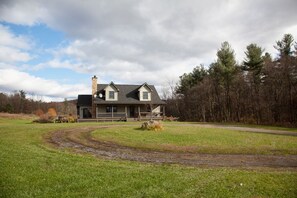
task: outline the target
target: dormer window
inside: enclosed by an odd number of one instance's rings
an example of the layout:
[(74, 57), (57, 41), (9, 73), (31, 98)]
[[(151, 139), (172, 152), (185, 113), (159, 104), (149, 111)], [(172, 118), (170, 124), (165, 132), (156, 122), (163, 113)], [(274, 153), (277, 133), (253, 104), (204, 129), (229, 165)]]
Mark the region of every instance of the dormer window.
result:
[(140, 102), (141, 101), (151, 101), (152, 91), (151, 87), (146, 83), (143, 84), (143, 86), (142, 84), (138, 90), (138, 94)]
[(106, 95), (105, 100), (108, 101), (118, 101), (119, 95), (119, 90), (112, 81), (111, 83), (104, 88), (105, 94)]
[(115, 96), (114, 91), (109, 91), (109, 99), (115, 99), (115, 97), (114, 94)]
[(148, 100), (149, 98), (148, 94), (149, 95), (150, 94), (146, 91), (144, 91), (143, 94), (143, 100)]

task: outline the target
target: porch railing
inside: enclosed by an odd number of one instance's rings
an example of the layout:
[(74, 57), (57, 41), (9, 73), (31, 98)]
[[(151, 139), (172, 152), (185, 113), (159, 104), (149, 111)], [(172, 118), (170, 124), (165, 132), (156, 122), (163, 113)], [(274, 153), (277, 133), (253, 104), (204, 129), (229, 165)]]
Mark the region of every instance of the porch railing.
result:
[[(128, 118), (128, 116), (126, 112), (110, 112), (106, 113), (97, 113), (97, 115), (96, 119), (101, 120), (112, 120), (110, 121), (117, 120), (127, 120)], [(140, 112), (135, 114), (137, 115), (132, 119), (141, 120), (148, 120), (152, 119), (155, 120), (162, 120), (164, 116), (164, 113), (162, 112)], [(129, 119), (131, 119), (130, 117)]]
[(125, 117), (127, 116), (125, 112), (109, 112), (107, 113), (97, 113), (97, 118), (109, 118), (107, 117), (111, 118), (113, 117), (118, 118)]

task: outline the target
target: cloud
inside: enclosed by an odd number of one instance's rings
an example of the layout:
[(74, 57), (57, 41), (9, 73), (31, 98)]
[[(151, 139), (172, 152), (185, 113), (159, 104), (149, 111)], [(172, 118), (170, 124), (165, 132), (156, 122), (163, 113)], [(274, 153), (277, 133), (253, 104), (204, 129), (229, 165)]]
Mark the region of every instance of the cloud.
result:
[(12, 33), (9, 29), (10, 28), (5, 27), (5, 26), (0, 24), (0, 45), (17, 48), (22, 49), (28, 49), (31, 47), (29, 43), (29, 40), (25, 37), (21, 36), (17, 36)]
[[(275, 40), (280, 39), (288, 27), (295, 26), (297, 15), (295, 11), (297, 4), (294, 0), (277, 1), (279, 0), (245, 1), (228, 0), (222, 1), (193, 1), (187, 0), (185, 1), (121, 1), (121, 3), (115, 3), (108, 1), (89, 1), (85, 4), (81, 5), (80, 1), (69, 2), (65, 1), (57, 7), (56, 3), (49, 3), (48, 10), (54, 18), (47, 19), (49, 25), (64, 32), (75, 41), (64, 50), (66, 54), (86, 63), (104, 65), (117, 61), (128, 62), (134, 65), (138, 64), (140, 68), (155, 69), (162, 67), (178, 67), (174, 64), (183, 60), (196, 58), (208, 64), (215, 58), (215, 53), (223, 41), (229, 41), (236, 51), (239, 61), (243, 59), (245, 47), (252, 42), (255, 42), (272, 52)], [(292, 34), (297, 35), (296, 30)]]
[(29, 54), (18, 49), (2, 46), (0, 46), (0, 61), (9, 63), (14, 62), (22, 62), (29, 61), (31, 58)]
[(22, 25), (29, 25), (31, 26), (35, 24), (40, 22), (44, 22), (44, 17), (45, 19), (47, 15), (47, 11), (44, 4), (42, 6), (41, 2), (33, 0), (25, 0), (27, 1), (17, 0), (13, 1), (7, 0), (1, 0), (0, 9), (0, 20), (5, 21), (11, 23)]
[(81, 84), (61, 84), (55, 81), (43, 79), (29, 74), (25, 72), (21, 72), (15, 69), (0, 69), (1, 76), (0, 81), (0, 89), (6, 92), (10, 92), (16, 90), (23, 90), (28, 93), (35, 95), (40, 95), (49, 98), (76, 98), (78, 94), (87, 94), (91, 91), (89, 87)]
[[(189, 71), (201, 61), (197, 58), (180, 59), (173, 56), (167, 59), (162, 59), (158, 54), (148, 54), (146, 55), (131, 47), (116, 45), (110, 45), (104, 42), (101, 42), (97, 40), (92, 40), (90, 41), (75, 41), (67, 47), (60, 49), (57, 53), (56, 58), (48, 62), (36, 65), (35, 69), (48, 67), (57, 68), (64, 68), (71, 69), (77, 72), (83, 73), (96, 74), (105, 81), (111, 81), (123, 83), (140, 83), (147, 82), (153, 84), (159, 84), (182, 75), (181, 71)], [(70, 57), (66, 61), (61, 59), (66, 57), (64, 56)], [(74, 61), (67, 61), (70, 59)]]
[(0, 24), (0, 62), (5, 63), (24, 62), (28, 61), (32, 58), (28, 52), (25, 52), (31, 47), (29, 43), (29, 39), (26, 38), (22, 36), (17, 36), (12, 33), (8, 28)]
[[(246, 46), (252, 43), (256, 43), (264, 48), (270, 53), (274, 52), (273, 46), (276, 40), (280, 40), (285, 33), (291, 33), (297, 39), (296, 21), (297, 15), (296, 9), (297, 5), (297, 0), (221, 0), (205, 0), (201, 1), (189, 0), (140, 1), (136, 0), (115, 1), (105, 0), (100, 1), (92, 0), (82, 2), (81, 0), (47, 1), (32, 1), (11, 0), (2, 2), (0, 8), (0, 20), (23, 25), (32, 25), (42, 23), (53, 29), (63, 32), (70, 41), (69, 45), (57, 48), (53, 54), (54, 58), (49, 61), (36, 64), (33, 68), (40, 69), (49, 67), (71, 69), (80, 73), (96, 74), (105, 81), (112, 81), (126, 83), (140, 83), (144, 81), (158, 85), (162, 85), (166, 81), (177, 80), (179, 76), (201, 63), (208, 65), (216, 59), (216, 53), (222, 42), (228, 41), (234, 49), (239, 62), (243, 60)], [(11, 54), (19, 54), (8, 59), (9, 48), (2, 58), (7, 57), (7, 62), (20, 61), (26, 61), (30, 56), (26, 57), (23, 47), (13, 45)], [(13, 38), (23, 39), (15, 36)]]

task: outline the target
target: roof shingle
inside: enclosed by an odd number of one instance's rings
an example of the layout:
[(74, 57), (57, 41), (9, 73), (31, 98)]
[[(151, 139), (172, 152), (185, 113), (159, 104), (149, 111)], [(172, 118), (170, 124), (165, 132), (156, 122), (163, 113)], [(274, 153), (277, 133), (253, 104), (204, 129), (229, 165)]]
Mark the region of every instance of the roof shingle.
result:
[(78, 95), (77, 106), (92, 106), (92, 95)]
[[(147, 103), (156, 104), (165, 104), (165, 102), (161, 100), (154, 86), (152, 85), (148, 85), (151, 89), (152, 90), (151, 97), (151, 101), (140, 101), (138, 95), (138, 89), (143, 85), (124, 85), (116, 84), (115, 86), (118, 88), (119, 92), (118, 101), (107, 101), (103, 98), (105, 97), (100, 98), (96, 98), (95, 101), (96, 104), (149, 104)], [(104, 95), (104, 90), (108, 84), (98, 84), (97, 86), (98, 94), (100, 93)]]

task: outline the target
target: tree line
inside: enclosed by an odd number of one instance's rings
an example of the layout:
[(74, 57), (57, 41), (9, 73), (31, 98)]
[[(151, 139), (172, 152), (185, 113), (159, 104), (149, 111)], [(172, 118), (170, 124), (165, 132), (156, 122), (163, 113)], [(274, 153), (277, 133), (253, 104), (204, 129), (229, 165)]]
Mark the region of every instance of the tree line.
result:
[(76, 116), (76, 100), (70, 101), (69, 101), (65, 98), (63, 102), (45, 102), (41, 100), (36, 100), (29, 98), (27, 98), (27, 95), (25, 91), (21, 90), (9, 94), (5, 93), (0, 93), (0, 112), (14, 113), (19, 114), (19, 113), (30, 114), (35, 114), (39, 116), (42, 114), (47, 113), (49, 109), (53, 109), (60, 115), (68, 115), (70, 114)]
[(245, 57), (243, 63), (237, 63), (234, 50), (228, 42), (223, 42), (217, 51), (216, 60), (207, 67), (201, 65), (194, 68), (192, 72), (183, 74), (175, 88), (172, 97), (168, 98), (166, 111), (168, 115), (172, 115), (178, 117), (182, 120), (191, 121), (216, 122), (236, 122), (262, 124), (268, 124), (292, 126), (297, 126), (297, 44), (291, 34), (285, 34), (281, 40), (277, 41), (274, 47), (277, 51), (277, 57), (273, 59), (271, 55), (260, 46), (254, 43), (247, 46), (245, 52)]

